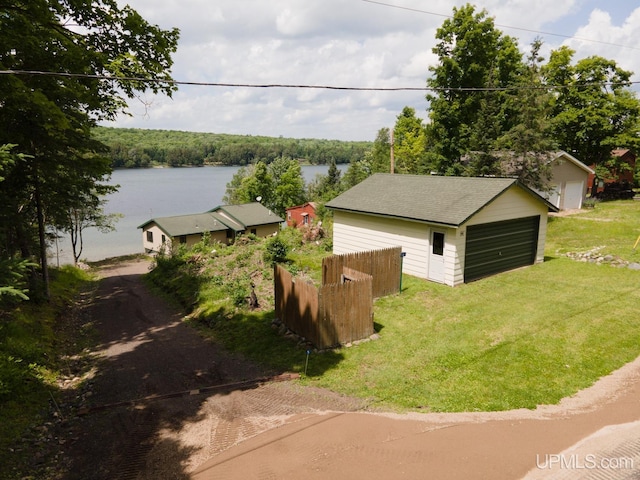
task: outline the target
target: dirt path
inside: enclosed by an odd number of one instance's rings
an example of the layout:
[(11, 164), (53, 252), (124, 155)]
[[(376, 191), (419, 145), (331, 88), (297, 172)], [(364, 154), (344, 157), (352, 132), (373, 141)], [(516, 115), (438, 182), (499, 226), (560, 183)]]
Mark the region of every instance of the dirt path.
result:
[(67, 432), (66, 455), (70, 459), (63, 478), (88, 480), (188, 478), (188, 472), (210, 457), (269, 428), (283, 424), (286, 418), (297, 413), (330, 409), (353, 410), (359, 407), (356, 403), (321, 390), (304, 390), (285, 382), (264, 383), (257, 380), (282, 373), (267, 371), (225, 351), (220, 346), (205, 340), (183, 322), (180, 313), (149, 292), (141, 280), (141, 274), (148, 272), (148, 261), (138, 261), (105, 268), (100, 272), (103, 279), (92, 300), (85, 305), (82, 315), (94, 324), (100, 338), (93, 353), (96, 367), (88, 389), (76, 401), (75, 410), (78, 414)]
[[(74, 441), (69, 442), (69, 456), (73, 461), (65, 479), (295, 479), (356, 478), (519, 479), (530, 473), (528, 479), (557, 478), (632, 478), (640, 469), (640, 426), (629, 422), (640, 420), (640, 359), (598, 382), (595, 386), (557, 405), (528, 410), (488, 413), (394, 415), (362, 412), (360, 402), (322, 390), (298, 387), (295, 382), (237, 383), (283, 372), (266, 372), (204, 340), (182, 323), (180, 314), (149, 293), (139, 279), (148, 267), (145, 262), (119, 265), (103, 272), (104, 280), (87, 311), (103, 335), (96, 353), (99, 359), (96, 377), (73, 431)], [(595, 454), (631, 458), (634, 467), (604, 470), (605, 477), (587, 477), (604, 471), (584, 468), (586, 455)], [(603, 428), (609, 428), (592, 440), (567, 449)], [(160, 396), (151, 401), (130, 402), (151, 395)], [(215, 386), (234, 384), (218, 391)], [(552, 465), (557, 458), (565, 463)], [(183, 393), (198, 390), (194, 396)]]

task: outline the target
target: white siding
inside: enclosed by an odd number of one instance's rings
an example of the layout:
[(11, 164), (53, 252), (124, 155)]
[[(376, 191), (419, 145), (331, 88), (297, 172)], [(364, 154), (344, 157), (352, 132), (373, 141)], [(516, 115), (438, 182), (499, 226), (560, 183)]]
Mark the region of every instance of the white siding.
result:
[(543, 262), (547, 222), (547, 206), (533, 196), (517, 187), (512, 187), (486, 206), (459, 228), (445, 228), (438, 226), (371, 215), (350, 213), (338, 211), (334, 211), (333, 254), (344, 254), (400, 246), (406, 254), (403, 263), (403, 272), (417, 277), (428, 279), (428, 260), (431, 247), (430, 242), (432, 229), (445, 232), (445, 245), (444, 249), (445, 263), (444, 284), (454, 286), (464, 283), (464, 264), (467, 226), (534, 216), (540, 216), (539, 235), (536, 262)]
[[(143, 243), (143, 247), (145, 251), (150, 252), (159, 252), (163, 245), (162, 240), (163, 234), (165, 237), (166, 247), (171, 248), (171, 238), (166, 235), (164, 231), (159, 228), (156, 223), (151, 223), (144, 228), (142, 232)], [(147, 232), (151, 232), (153, 238), (150, 243), (147, 239)]]
[(430, 233), (428, 225), (419, 223), (368, 215), (362, 215), (336, 211), (334, 215), (333, 240), (333, 254), (343, 254), (401, 246), (405, 255), (403, 262), (403, 272), (422, 278), (427, 278), (428, 270), (429, 237)]
[(542, 196), (549, 199), (555, 206), (562, 210), (573, 209), (578, 209), (582, 207), (582, 202), (586, 195), (587, 189), (588, 172), (574, 163), (561, 157), (552, 164), (552, 183), (555, 189), (555, 194), (545, 193), (541, 193)]

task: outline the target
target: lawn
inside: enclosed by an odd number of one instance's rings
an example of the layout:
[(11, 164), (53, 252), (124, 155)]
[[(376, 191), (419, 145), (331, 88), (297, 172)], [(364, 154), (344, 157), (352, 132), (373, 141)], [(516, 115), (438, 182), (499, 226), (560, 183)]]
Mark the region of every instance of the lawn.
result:
[[(377, 300), (374, 307), (375, 327), (381, 339), (325, 352), (311, 352), (307, 358), (307, 347), (285, 339), (271, 327), (272, 309), (249, 313), (224, 305), (224, 295), (215, 296), (215, 289), (201, 297), (201, 307), (195, 309), (194, 322), (204, 331), (229, 347), (276, 369), (303, 372), (302, 383), (326, 388), (367, 399), (371, 408), (429, 411), (488, 411), (535, 407), (540, 404), (555, 404), (561, 399), (591, 385), (598, 379), (640, 355), (640, 316), (636, 313), (640, 298), (640, 271), (576, 261), (565, 256), (567, 252), (580, 252), (602, 247), (600, 251), (630, 262), (640, 262), (640, 253), (632, 248), (640, 232), (640, 202), (622, 201), (598, 204), (596, 208), (573, 216), (552, 218), (549, 223), (545, 262), (453, 288), (404, 275), (402, 293)], [(302, 263), (295, 267), (313, 277), (314, 266), (326, 252), (315, 255), (311, 251), (300, 250), (291, 257)], [(220, 257), (208, 262), (211, 266), (231, 264)], [(248, 262), (255, 270), (256, 261)]]
[[(549, 222), (546, 262), (453, 288), (405, 276), (402, 294), (379, 299), (375, 305), (375, 322), (382, 339), (342, 350), (343, 358), (337, 366), (307, 380), (311, 384), (370, 399), (372, 405), (386, 408), (448, 411), (500, 410), (556, 403), (637, 357), (640, 353), (640, 272), (603, 265), (577, 262), (565, 257), (564, 253), (602, 247), (602, 253), (611, 254), (632, 262), (640, 261), (640, 248), (634, 251), (633, 246), (640, 232), (640, 201), (600, 203), (596, 209), (568, 217), (556, 217)], [(323, 366), (319, 355), (309, 361), (312, 369), (315, 361)]]

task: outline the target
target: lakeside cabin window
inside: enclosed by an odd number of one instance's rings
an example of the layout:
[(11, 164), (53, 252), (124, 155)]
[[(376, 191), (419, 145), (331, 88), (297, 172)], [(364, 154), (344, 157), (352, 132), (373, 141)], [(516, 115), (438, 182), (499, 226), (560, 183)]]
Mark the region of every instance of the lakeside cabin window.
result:
[(147, 231), (146, 234), (146, 238), (147, 242), (153, 243), (153, 232), (151, 231)]
[(187, 239), (186, 235), (181, 235), (179, 238), (180, 245), (181, 244), (185, 244), (187, 243)]

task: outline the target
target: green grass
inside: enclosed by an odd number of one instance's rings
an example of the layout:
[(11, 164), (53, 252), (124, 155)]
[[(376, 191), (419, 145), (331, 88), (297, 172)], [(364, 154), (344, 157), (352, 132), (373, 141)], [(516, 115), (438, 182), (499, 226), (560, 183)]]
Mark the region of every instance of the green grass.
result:
[(628, 200), (630, 201), (599, 202), (594, 209), (588, 209), (576, 215), (550, 219), (546, 247), (546, 252), (550, 255), (554, 255), (578, 251), (585, 251), (595, 247), (603, 247), (602, 253), (618, 256), (632, 262), (640, 262), (640, 242), (634, 251), (633, 247), (640, 235), (640, 201)]
[(382, 339), (343, 350), (343, 359), (337, 367), (308, 382), (346, 394), (370, 399), (372, 406), (396, 409), (423, 409), (430, 411), (502, 410), (516, 408), (534, 408), (539, 404), (554, 404), (636, 357), (640, 352), (640, 319), (635, 313), (640, 297), (640, 284), (637, 272), (575, 262), (568, 259), (555, 259), (544, 264), (507, 273), (455, 288), (430, 283), (411, 277), (405, 277), (403, 294), (379, 299), (375, 306), (375, 318)]
[[(640, 234), (640, 201), (598, 203), (596, 208), (574, 216), (554, 218), (549, 222), (545, 263), (505, 273), (454, 288), (405, 275), (401, 294), (378, 299), (374, 305), (375, 325), (381, 339), (329, 352), (311, 353), (306, 364), (306, 347), (281, 337), (271, 326), (272, 310), (249, 313), (230, 304), (219, 288), (206, 284), (201, 290), (201, 306), (192, 317), (205, 331), (228, 347), (275, 369), (306, 372), (302, 382), (366, 399), (372, 408), (430, 411), (489, 411), (535, 407), (540, 404), (553, 404), (585, 387), (640, 355), (640, 316), (636, 315), (640, 297), (640, 272), (604, 265), (577, 262), (566, 257), (565, 253), (604, 247), (602, 251), (630, 262), (640, 261), (640, 248), (634, 250), (633, 245)], [(288, 257), (296, 261), (296, 268), (315, 280), (319, 279), (318, 265), (326, 250), (296, 245)]]
[(92, 279), (87, 273), (72, 267), (51, 270), (51, 301), (47, 303), (24, 302), (14, 309), (0, 311), (0, 478), (15, 478), (17, 470), (25, 466), (34, 453), (17, 441), (23, 436), (30, 436), (30, 428), (39, 424), (48, 413), (52, 399), (57, 398), (59, 393), (56, 381), (67, 365), (61, 360), (64, 355), (76, 354), (82, 347), (80, 340), (81, 332), (76, 329), (64, 328), (70, 305), (79, 291), (89, 285)]

